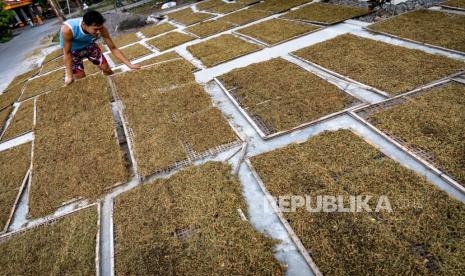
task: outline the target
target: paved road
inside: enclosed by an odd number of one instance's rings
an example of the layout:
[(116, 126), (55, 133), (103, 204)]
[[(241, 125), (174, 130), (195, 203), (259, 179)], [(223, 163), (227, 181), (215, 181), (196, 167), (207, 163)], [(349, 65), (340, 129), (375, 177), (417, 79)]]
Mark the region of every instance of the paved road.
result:
[(45, 24), (32, 28), (24, 28), (20, 33), (7, 43), (0, 44), (0, 91), (2, 91), (14, 77), (15, 75), (27, 71), (33, 64), (28, 59), (33, 51), (47, 45), (43, 44), (45, 38), (59, 29), (59, 23), (57, 19), (49, 19)]

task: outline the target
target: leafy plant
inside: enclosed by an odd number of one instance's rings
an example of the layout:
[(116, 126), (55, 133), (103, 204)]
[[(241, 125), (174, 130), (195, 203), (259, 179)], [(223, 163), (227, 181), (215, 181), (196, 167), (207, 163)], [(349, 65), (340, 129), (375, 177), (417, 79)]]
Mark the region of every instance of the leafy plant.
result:
[(5, 3), (1, 2), (0, 3), (0, 43), (5, 42), (11, 39), (12, 33), (10, 28), (10, 24), (14, 17), (13, 12), (9, 10), (4, 10)]

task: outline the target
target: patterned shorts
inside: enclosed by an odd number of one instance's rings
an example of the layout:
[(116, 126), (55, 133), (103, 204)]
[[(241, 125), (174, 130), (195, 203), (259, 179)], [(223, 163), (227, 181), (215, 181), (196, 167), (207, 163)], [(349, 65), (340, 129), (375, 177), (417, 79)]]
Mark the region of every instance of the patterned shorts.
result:
[(86, 58), (91, 62), (96, 65), (100, 65), (108, 63), (107, 62), (101, 50), (97, 44), (93, 43), (91, 44), (85, 48), (78, 50), (73, 51), (71, 52), (72, 56), (72, 68), (73, 74), (77, 74), (82, 72), (84, 71), (84, 67), (83, 60)]

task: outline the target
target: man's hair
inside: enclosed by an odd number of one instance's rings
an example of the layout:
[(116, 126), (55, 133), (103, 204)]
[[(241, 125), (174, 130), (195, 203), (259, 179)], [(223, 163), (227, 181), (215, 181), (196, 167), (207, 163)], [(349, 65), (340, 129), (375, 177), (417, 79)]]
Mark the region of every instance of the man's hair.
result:
[(103, 25), (104, 21), (105, 23), (105, 19), (102, 15), (102, 14), (97, 11), (92, 10), (88, 10), (84, 15), (83, 18), (84, 23), (89, 26), (94, 25), (99, 25), (97, 26)]

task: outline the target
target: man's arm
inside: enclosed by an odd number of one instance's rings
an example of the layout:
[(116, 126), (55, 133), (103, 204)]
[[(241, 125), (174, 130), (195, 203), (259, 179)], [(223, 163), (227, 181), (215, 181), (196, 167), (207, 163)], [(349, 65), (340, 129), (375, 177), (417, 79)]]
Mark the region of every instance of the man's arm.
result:
[(115, 56), (123, 63), (131, 69), (140, 69), (140, 65), (132, 64), (116, 46), (109, 35), (108, 30), (104, 27), (101, 33), (102, 37), (106, 44), (109, 48), (113, 55)]
[(72, 44), (73, 34), (71, 30), (68, 26), (64, 25), (63, 25), (61, 29), (63, 42), (64, 59), (64, 63), (66, 70), (66, 75), (65, 84), (67, 85), (72, 83), (74, 79), (73, 77), (72, 64), (71, 46)]

